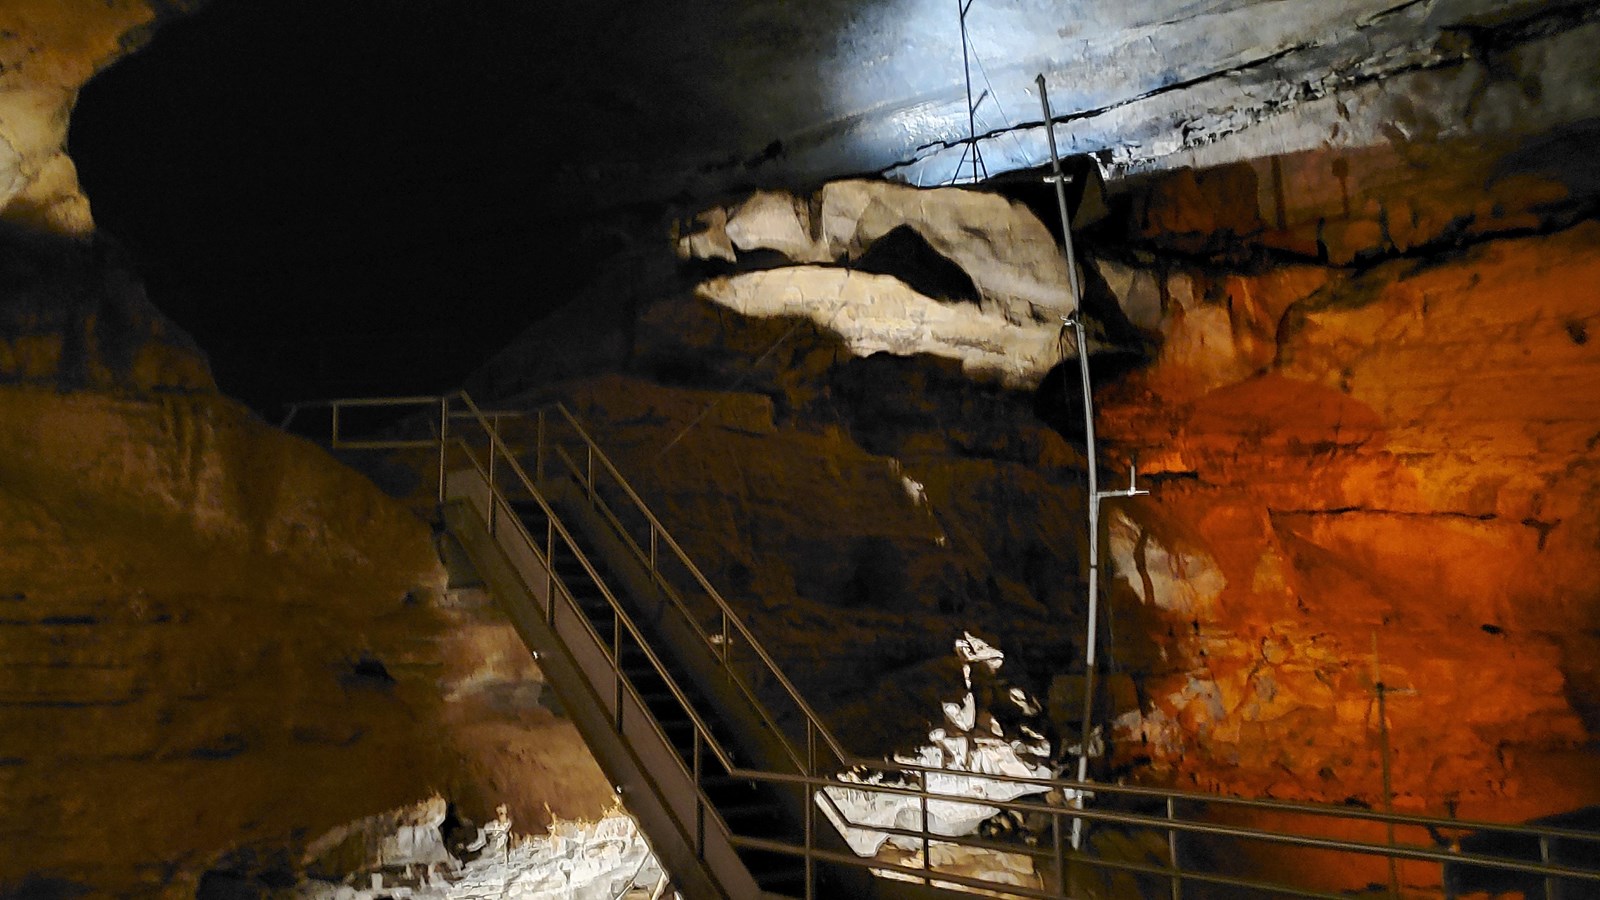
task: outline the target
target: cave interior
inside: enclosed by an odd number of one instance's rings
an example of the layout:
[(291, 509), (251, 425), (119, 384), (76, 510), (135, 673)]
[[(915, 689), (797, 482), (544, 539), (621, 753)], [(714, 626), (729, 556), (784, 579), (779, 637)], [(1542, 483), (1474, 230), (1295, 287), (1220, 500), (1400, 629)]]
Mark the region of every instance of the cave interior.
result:
[[(357, 872), (361, 829), (408, 827), (407, 809), (539, 834), (554, 821), (600, 818), (618, 795), (522, 638), (439, 529), (428, 451), (327, 448), (327, 398), (468, 395), (507, 417), (506, 442), (541, 441), (529, 413), (560, 403), (579, 419), (834, 733), (865, 758), (912, 752), (960, 701), (964, 634), (1004, 652), (1004, 679), (983, 681), (979, 699), (1030, 698), (994, 727), (1037, 729), (1059, 773), (1084, 722), (1085, 646), (1095, 634), (1094, 777), (1114, 783), (1485, 822), (1545, 822), (1600, 833), (1600, 259), (1600, 6), (1590, 0), (1130, 3), (891, 0), (592, 2), (561, 9), (506, 0), (12, 0), (0, 8), (0, 841), (0, 898), (300, 896), (307, 877)], [(1439, 896), (1451, 877), (1437, 865), (1352, 865), (1217, 844), (1218, 871), (1296, 873), (1347, 896)], [(345, 436), (426, 436), (429, 414), (351, 409)], [(1106, 498), (1090, 540), (1091, 455), (1102, 491), (1140, 490)], [(1111, 879), (1085, 896), (1139, 896), (1149, 884)]]

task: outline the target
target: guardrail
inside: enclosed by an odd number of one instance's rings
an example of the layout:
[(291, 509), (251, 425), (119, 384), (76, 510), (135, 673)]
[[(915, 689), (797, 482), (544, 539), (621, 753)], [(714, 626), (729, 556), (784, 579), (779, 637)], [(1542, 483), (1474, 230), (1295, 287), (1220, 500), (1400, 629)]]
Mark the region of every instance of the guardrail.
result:
[[(1471, 889), (1471, 872), (1486, 871), (1524, 876), (1541, 886), (1545, 900), (1561, 897), (1564, 886), (1576, 886), (1587, 896), (1600, 894), (1600, 832), (1529, 825), (1515, 825), (1105, 783), (970, 773), (982, 780), (1035, 787), (1036, 793), (1070, 798), (1085, 790), (1096, 799), (1160, 807), (1161, 816), (1086, 805), (1061, 806), (1026, 800), (978, 800), (927, 789), (927, 778), (950, 770), (860, 757), (846, 751), (751, 631), (571, 412), (559, 405), (533, 412), (483, 411), (464, 392), (440, 396), (325, 400), (293, 405), (285, 426), (303, 409), (329, 409), (332, 445), (342, 449), (436, 449), (439, 498), (443, 503), (449, 454), (460, 451), (491, 487), (490, 530), (498, 528), (495, 511), (510, 504), (499, 486), (508, 471), (515, 489), (537, 501), (550, 522), (542, 544), (512, 517), (527, 546), (547, 565), (557, 541), (572, 549), (602, 590), (614, 616), (613, 641), (625, 633), (638, 644), (693, 720), (693, 756), (685, 771), (697, 784), (696, 826), (703, 829), (707, 810), (736, 846), (798, 856), (805, 861), (808, 900), (813, 897), (815, 864), (826, 863), (890, 872), (931, 884), (957, 886), (1028, 898), (1070, 897), (1074, 868), (1126, 873), (1164, 880), (1175, 900), (1189, 883), (1307, 898), (1344, 898), (1347, 893), (1199, 869), (1184, 862), (1179, 837), (1219, 839), (1440, 866), (1439, 888), (1449, 897), (1457, 882)], [(551, 465), (562, 466), (701, 640), (716, 648), (725, 673), (783, 743), (793, 773), (742, 768), (712, 732), (626, 610), (603, 582), (540, 490)], [(807, 797), (804, 836), (800, 843), (733, 835), (700, 785), (702, 753), (707, 752), (734, 778), (803, 788)], [(931, 833), (927, 811), (929, 801), (970, 803), (1048, 818), (1049, 848)], [(818, 803), (825, 804), (849, 826), (907, 838), (922, 847), (922, 864), (916, 867), (827, 850), (817, 845), (813, 816)], [(1035, 888), (934, 870), (929, 849), (937, 843), (1024, 855), (1048, 875), (1046, 887)], [(1065, 836), (1075, 819), (1164, 834), (1164, 865), (1097, 856), (1091, 848), (1067, 850)], [(414, 406), (428, 414), (428, 437), (351, 438), (340, 433), (341, 409)], [(825, 791), (830, 787), (913, 798), (921, 811), (917, 829), (852, 822)], [(1395, 827), (1461, 835), (1472, 833), (1533, 840), (1539, 859), (1492, 855), (1393, 840)], [(1381, 842), (1217, 822), (1216, 811), (1226, 811), (1336, 822), (1343, 830), (1380, 825), (1387, 831)], [(534, 422), (533, 476), (502, 437), (503, 421)], [(904, 784), (846, 782), (837, 775), (855, 766), (902, 777)], [(452, 421), (469, 420), (488, 447), (480, 462), (469, 435), (452, 432)], [(1555, 858), (1562, 842), (1586, 848), (1580, 855), (1594, 867), (1574, 866)], [(639, 698), (612, 649), (614, 691)], [(551, 604), (558, 595), (577, 608), (569, 590), (552, 576)], [(788, 707), (787, 717), (770, 710), (774, 698)], [(1399, 896), (1393, 880), (1385, 893)]]

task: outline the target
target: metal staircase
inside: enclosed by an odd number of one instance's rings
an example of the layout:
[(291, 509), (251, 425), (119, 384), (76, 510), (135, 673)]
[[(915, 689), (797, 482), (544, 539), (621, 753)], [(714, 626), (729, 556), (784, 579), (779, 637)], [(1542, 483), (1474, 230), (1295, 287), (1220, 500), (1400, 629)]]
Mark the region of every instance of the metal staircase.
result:
[[(1353, 864), (1407, 863), (1406, 881), (1445, 894), (1472, 891), (1483, 872), (1527, 883), (1527, 896), (1576, 897), (1600, 894), (1600, 834), (1571, 829), (1481, 823), (1090, 782), (1093, 803), (1067, 807), (1028, 799), (984, 804), (1045, 817), (1049, 825), (1040, 846), (930, 834), (928, 804), (953, 799), (925, 787), (934, 769), (855, 757), (843, 748), (746, 626), (575, 418), (561, 406), (531, 414), (481, 410), (464, 392), (440, 397), (323, 401), (290, 409), (328, 408), (334, 449), (424, 452), (437, 475), (438, 516), (537, 657), (548, 681), (686, 898), (935, 898), (975, 889), (1005, 896), (1048, 898), (1152, 895), (1346, 897), (1325, 887), (1266, 880), (1216, 866), (1215, 847), (1272, 846), (1346, 856)], [(921, 814), (912, 827), (874, 827), (922, 847), (920, 865), (856, 857), (821, 812), (842, 772), (860, 765), (899, 776), (879, 784), (844, 787), (904, 796)], [(942, 843), (1030, 856), (1043, 880), (1038, 888), (934, 869), (930, 848)], [(341, 434), (341, 417), (376, 408), (422, 408), (433, 425), (427, 437), (364, 439)], [(1065, 836), (1086, 825), (1114, 834), (1150, 836), (1159, 856), (1102, 853), (1093, 840), (1068, 850)], [(1500, 855), (1443, 848), (1426, 836), (1441, 833), (1521, 840), (1540, 854)], [(1070, 797), (1079, 783), (985, 775), (995, 781), (1023, 782)], [(1360, 896), (1400, 896), (1393, 884)], [(1252, 823), (1281, 816), (1279, 825), (1237, 824), (1242, 814)], [(1185, 853), (1204, 842), (1212, 853)]]

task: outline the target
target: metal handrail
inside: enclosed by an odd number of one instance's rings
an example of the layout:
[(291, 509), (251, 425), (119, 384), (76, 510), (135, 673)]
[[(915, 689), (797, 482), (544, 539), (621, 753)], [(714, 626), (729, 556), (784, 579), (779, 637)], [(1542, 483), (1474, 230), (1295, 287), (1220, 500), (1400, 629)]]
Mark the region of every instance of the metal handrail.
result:
[[(710, 645), (712, 640), (679, 592), (664, 578), (659, 576), (647, 553), (638, 545), (606, 502), (597, 492), (593, 501), (625, 541), (635, 557), (649, 568), (656, 585), (680, 613), (699, 639)], [(780, 738), (786, 754), (799, 772), (810, 773), (810, 764), (805, 761), (766, 706), (732, 665), (727, 655), (732, 650), (724, 637), (721, 642), (723, 653), (719, 661), (724, 667), (731, 681), (750, 702), (765, 725)], [(563, 448), (555, 447), (555, 452), (573, 473), (582, 477), (576, 463)], [(651, 523), (657, 534), (662, 534), (658, 525)]]
[[(730, 625), (756, 655), (795, 705), (807, 719), (809, 724), (842, 761), (852, 758), (775, 662), (737, 613), (692, 560), (600, 447), (565, 406), (557, 404), (558, 409), (593, 452), (604, 468), (618, 484), (655, 531), (714, 603)], [(807, 774), (814, 774), (807, 765)]]
[[(615, 621), (625, 626), (628, 633), (644, 653), (651, 666), (663, 679), (675, 699), (683, 705), (696, 729), (711, 738), (710, 730), (672, 675), (668, 671), (630, 615), (617, 598), (518, 461), (499, 439), (497, 433), (490, 431), (492, 453), (497, 448), (529, 494), (539, 505), (551, 528), (579, 561), (610, 607)], [(547, 558), (521, 521), (513, 518), (515, 526), (541, 563), (551, 572), (553, 581), (561, 585), (564, 596), (574, 611), (582, 612), (568, 588), (554, 573), (551, 560)], [(713, 740), (718, 761), (728, 768), (736, 768), (733, 759)], [(496, 499), (505, 499), (489, 480), (482, 466), (477, 466)], [(579, 615), (591, 635), (604, 644), (585, 615)], [(633, 685), (621, 670), (620, 660), (612, 659), (618, 678)], [(487, 427), (488, 423), (478, 414), (480, 426)], [(463, 399), (470, 405), (472, 401), (463, 394)], [(664, 739), (665, 734), (656, 728)]]
[[(615, 623), (625, 626), (657, 675), (661, 677), (671, 694), (687, 714), (694, 730), (695, 752), (702, 746), (708, 747), (726, 772), (739, 770), (732, 755), (720, 742), (605, 582), (516, 458), (468, 397), (463, 394), (462, 398), (473, 411), (473, 416), (490, 437), (490, 452), (500, 454), (544, 513), (552, 535), (560, 535), (563, 544), (581, 563), (611, 608)], [(552, 562), (520, 520), (513, 517), (516, 532), (550, 574), (550, 579), (590, 636), (603, 648), (605, 643), (564, 582), (555, 574)], [(674, 754), (681, 773), (688, 776), (694, 787), (698, 817), (709, 811), (712, 819), (731, 839), (733, 831), (704, 790), (693, 767)], [(640, 709), (649, 710), (633, 681), (622, 671), (620, 660), (614, 652), (606, 656), (612, 665), (613, 676)], [(464, 440), (458, 440), (467, 457), (489, 488), (492, 502), (510, 502), (490, 478), (488, 470), (477, 460)], [(647, 713), (645, 717), (651, 729), (665, 745), (672, 744), (656, 717)], [(691, 823), (680, 823), (686, 834), (695, 835), (690, 844), (699, 852), (701, 837)], [(622, 708), (619, 704), (615, 715), (620, 721)]]
[[(548, 517), (552, 543), (557, 532), (601, 589), (617, 623), (624, 626), (691, 719), (697, 746), (707, 745), (730, 776), (751, 781), (805, 785), (808, 794), (832, 807), (847, 826), (920, 839), (925, 847), (933, 837), (925, 814), (919, 830), (856, 823), (842, 813), (824, 788), (833, 787), (914, 797), (939, 799), (1049, 815), (1056, 835), (1054, 853), (1008, 846), (1003, 849), (1039, 858), (1054, 857), (1060, 878), (1068, 861), (1168, 878), (1176, 884), (1189, 881), (1268, 889), (1301, 897), (1339, 896), (1286, 886), (1186, 870), (1178, 865), (1175, 848), (1169, 868), (1097, 858), (1084, 851), (1062, 852), (1060, 837), (1062, 819), (1081, 819), (1166, 831), (1174, 847), (1178, 832), (1266, 842), (1310, 849), (1450, 865), (1483, 867), (1560, 879), (1600, 882), (1600, 872), (1549, 863), (1549, 840), (1600, 842), (1600, 833), (1543, 826), (1495, 823), (1274, 800), (1230, 797), (1190, 791), (980, 773), (962, 773), (981, 780), (1071, 791), (1086, 787), (1093, 793), (1166, 801), (1167, 817), (1092, 808), (1063, 808), (1022, 800), (1004, 801), (929, 791), (927, 774), (951, 774), (951, 770), (918, 764), (862, 758), (846, 752), (742, 621), (569, 410), (557, 403), (558, 410), (651, 527), (653, 541), (663, 540), (724, 618), (724, 628), (737, 632), (806, 718), (809, 766), (801, 765), (789, 737), (774, 726), (801, 775), (739, 768), (703, 720), (562, 523), (485, 414), (465, 392), (435, 397), (361, 398), (293, 404), (292, 410), (310, 406), (366, 406), (439, 404), (439, 435), (420, 444), (439, 447), (441, 490), (447, 444), (446, 423), (454, 418), (472, 418), (489, 436), (491, 465), (487, 471), (463, 439), (456, 440), (491, 490), (491, 502), (507, 502), (492, 479), (492, 460), (500, 455)], [(1177, 802), (1456, 831), (1490, 832), (1538, 838), (1545, 861), (1539, 862), (1438, 849), (1415, 844), (1378, 843), (1329, 838), (1179, 818), (1174, 810)], [(804, 856), (809, 874), (813, 860), (871, 869), (890, 869), (925, 880), (1002, 890), (1020, 896), (1049, 898), (1063, 895), (931, 870), (926, 853), (921, 869), (816, 848), (808, 828), (804, 845), (734, 835), (686, 762), (679, 758), (679, 766), (695, 783), (697, 816), (707, 808), (736, 845)], [(857, 765), (917, 774), (921, 787), (854, 782), (814, 771), (815, 752), (808, 742), (820, 735), (842, 766)], [(708, 638), (682, 600), (607, 505), (603, 511), (702, 637)], [(641, 708), (646, 708), (632, 681), (621, 672), (620, 660), (611, 656), (615, 676)], [(997, 850), (999, 845), (972, 838), (940, 835), (937, 841)], [(563, 450), (564, 461), (597, 497), (592, 472), (583, 472)], [(543, 564), (550, 562), (519, 520), (516, 530)], [(551, 572), (551, 579), (570, 608), (578, 609), (574, 596)], [(738, 678), (734, 680), (770, 724), (766, 708)], [(463, 416), (448, 410), (452, 398), (459, 397), (471, 411)], [(647, 715), (657, 736), (668, 739), (653, 715)], [(592, 637), (604, 644), (585, 616), (579, 614)], [(725, 642), (722, 662), (733, 674)]]

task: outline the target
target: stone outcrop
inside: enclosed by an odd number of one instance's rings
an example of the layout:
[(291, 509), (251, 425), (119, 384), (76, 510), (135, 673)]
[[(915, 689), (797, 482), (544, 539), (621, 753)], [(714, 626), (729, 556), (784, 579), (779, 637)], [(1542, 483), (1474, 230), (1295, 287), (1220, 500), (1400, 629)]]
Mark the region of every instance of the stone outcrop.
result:
[(0, 841), (0, 895), (32, 896), (81, 888), (106, 896), (191, 896), (196, 878), (210, 867), (242, 872), (275, 866), (266, 848), (290, 848), (324, 828), (442, 791), (479, 822), (504, 802), (536, 830), (550, 813), (594, 816), (612, 796), (571, 725), (541, 703), (541, 679), (508, 624), (471, 605), (449, 603), (427, 527), (407, 509), (308, 443), (270, 428), (233, 402), (209, 393), (146, 398), (13, 385), (0, 391), (0, 566)]
[(75, 165), (66, 153), (67, 122), (80, 88), (92, 75), (141, 43), (161, 18), (199, 5), (203, 0), (13, 0), (0, 9), (0, 218), (53, 232), (87, 236), (94, 228), (88, 202), (79, 189)]
[(206, 358), (193, 341), (150, 304), (143, 284), (127, 259), (106, 239), (82, 241), (0, 223), (0, 385), (50, 386), (65, 391), (89, 389), (138, 395), (216, 391)]
[(698, 297), (751, 317), (802, 317), (839, 336), (857, 356), (883, 351), (905, 356), (925, 352), (959, 361), (970, 376), (1021, 388), (1036, 386), (1063, 356), (1061, 317), (1073, 309), (1065, 262), (1052, 235), (1024, 205), (996, 194), (962, 190), (930, 191), (879, 182), (847, 181), (828, 184), (807, 200), (784, 192), (759, 192), (732, 206), (715, 207), (701, 214), (676, 238), (679, 258), (734, 263), (769, 252), (789, 263), (707, 280), (696, 289)]
[(1125, 718), (1125, 735), (1160, 768), (1209, 788), (1256, 794), (1381, 802), (1376, 683), (1385, 684), (1397, 806), (1438, 810), (1455, 801), (1486, 814), (1541, 814), (1591, 801), (1600, 791), (1581, 752), (1596, 728), (1597, 539), (1594, 392), (1600, 389), (1600, 365), (1587, 335), (1600, 310), (1589, 287), (1600, 274), (1600, 226), (1589, 222), (1554, 234), (1498, 241), (1425, 263), (1397, 259), (1354, 276), (1287, 269), (1267, 277), (1168, 270), (1160, 359), (1107, 393), (1104, 434), (1154, 482), (1152, 497), (1120, 507), (1109, 531), (1122, 597), (1154, 638), (1143, 715)]
[(1125, 235), (1130, 241), (1166, 251), (1243, 259), (1263, 252), (1289, 255), (1339, 267), (1402, 255), (1424, 255), (1488, 238), (1554, 230), (1590, 214), (1600, 200), (1600, 184), (1581, 162), (1598, 137), (1593, 119), (1528, 136), (1500, 135), (1473, 140), (1397, 141), (1373, 147), (1277, 154), (1198, 171), (1185, 168), (1168, 175), (1126, 181), (1118, 189), (1130, 206)]
[(758, 192), (730, 207), (714, 207), (701, 214), (678, 240), (679, 257), (737, 261), (739, 252), (773, 251), (792, 263), (835, 263), (857, 267), (875, 244), (897, 230), (910, 229), (935, 253), (963, 272), (975, 288), (979, 307), (1014, 324), (1059, 321), (1059, 314), (1072, 311), (1066, 266), (1057, 243), (1046, 227), (1022, 204), (993, 193), (961, 190), (929, 191), (878, 181), (841, 181), (829, 183), (808, 198), (779, 191)]

